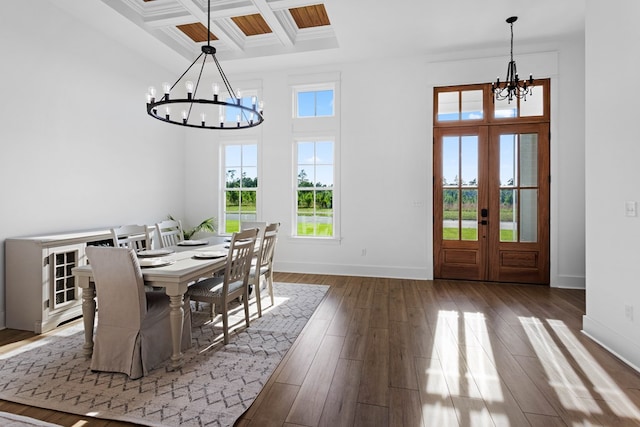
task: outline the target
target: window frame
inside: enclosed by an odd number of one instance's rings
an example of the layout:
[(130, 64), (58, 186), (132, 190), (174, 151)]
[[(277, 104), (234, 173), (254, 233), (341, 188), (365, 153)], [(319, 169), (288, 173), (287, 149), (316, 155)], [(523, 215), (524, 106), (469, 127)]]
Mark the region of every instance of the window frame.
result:
[[(292, 192), (293, 199), (292, 206), (292, 228), (291, 237), (300, 240), (306, 239), (314, 241), (340, 241), (340, 236), (339, 199), (339, 147), (337, 137), (329, 133), (318, 134), (298, 135), (294, 138), (292, 150), (293, 155)], [(329, 142), (333, 143), (333, 156), (332, 160), (333, 172), (333, 183), (330, 189), (332, 192), (332, 235), (328, 236), (324, 235), (304, 235), (298, 234), (298, 191), (306, 187), (300, 187), (298, 181), (298, 147), (300, 143), (310, 143)], [(327, 188), (325, 187), (314, 187), (314, 194), (317, 188)], [(312, 164), (317, 167), (317, 162)]]
[[(232, 146), (237, 146), (241, 147), (241, 160), (240, 169), (245, 167), (242, 157), (243, 156), (242, 147), (253, 145), (256, 149), (256, 169), (257, 187), (238, 187), (238, 191), (255, 191), (256, 202), (255, 209), (255, 219), (252, 221), (258, 221), (261, 216), (262, 197), (261, 172), (261, 147), (257, 139), (243, 139), (241, 140), (233, 140), (221, 141), (220, 148), (220, 174), (219, 209), (218, 234), (223, 235), (230, 235), (234, 232), (227, 232), (227, 208), (226, 199), (227, 191), (235, 191), (237, 190), (228, 190), (226, 177), (227, 163), (226, 148)], [(239, 219), (239, 230), (243, 220)], [(243, 215), (241, 207), (238, 214)], [(243, 188), (248, 188), (248, 190), (243, 190)]]
[[(293, 86), (292, 113), (293, 120), (313, 120), (336, 117), (337, 112), (336, 111), (337, 96), (336, 85), (334, 82), (329, 82), (325, 83), (303, 84)], [(299, 111), (298, 94), (306, 92), (318, 92), (325, 91), (330, 89), (333, 93), (332, 115), (326, 115), (299, 116)], [(317, 112), (317, 102), (314, 105)]]

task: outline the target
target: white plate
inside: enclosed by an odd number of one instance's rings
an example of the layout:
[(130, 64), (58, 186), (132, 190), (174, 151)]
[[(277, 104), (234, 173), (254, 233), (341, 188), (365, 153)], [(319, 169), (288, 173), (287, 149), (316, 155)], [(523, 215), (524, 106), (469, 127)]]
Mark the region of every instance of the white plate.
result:
[(207, 241), (199, 240), (185, 240), (178, 243), (179, 246), (192, 246), (207, 245), (208, 243)]
[(168, 255), (174, 252), (174, 250), (170, 249), (156, 249), (154, 250), (143, 250), (138, 252), (137, 255), (140, 257), (156, 257), (161, 256)]
[(159, 258), (144, 258), (139, 260), (139, 263), (142, 268), (155, 267), (159, 267), (169, 265), (174, 263), (175, 261), (174, 260), (170, 260)]
[(227, 256), (228, 253), (225, 251), (201, 251), (194, 254), (194, 258), (206, 259), (219, 258)]

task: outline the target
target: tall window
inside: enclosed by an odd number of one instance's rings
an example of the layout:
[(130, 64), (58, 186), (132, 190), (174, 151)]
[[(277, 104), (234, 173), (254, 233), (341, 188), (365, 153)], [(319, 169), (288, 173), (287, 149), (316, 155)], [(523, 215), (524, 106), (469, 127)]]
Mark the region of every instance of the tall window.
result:
[(257, 144), (235, 144), (224, 146), (224, 171), (225, 175), (223, 224), (220, 224), (220, 229), (225, 233), (232, 233), (240, 230), (242, 221), (256, 221), (257, 217), (258, 177), (258, 155)]
[(334, 140), (305, 140), (296, 142), (297, 160), (297, 183), (296, 226), (298, 236), (307, 236), (330, 237), (334, 235)]

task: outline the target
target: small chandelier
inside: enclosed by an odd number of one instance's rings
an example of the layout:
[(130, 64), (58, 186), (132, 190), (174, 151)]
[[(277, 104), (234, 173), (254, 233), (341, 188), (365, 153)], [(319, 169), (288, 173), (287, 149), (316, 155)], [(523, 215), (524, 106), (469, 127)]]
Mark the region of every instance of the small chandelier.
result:
[(506, 19), (506, 22), (510, 24), (511, 30), (511, 42), (510, 61), (508, 65), (506, 78), (504, 82), (501, 82), (499, 78), (492, 85), (492, 91), (495, 96), (494, 101), (497, 100), (501, 101), (507, 99), (509, 104), (515, 97), (526, 101), (527, 95), (531, 96), (532, 92), (531, 87), (534, 81), (531, 73), (528, 80), (519, 80), (515, 62), (513, 58), (513, 24), (517, 19), (516, 15)]
[[(208, 0), (207, 29), (207, 44), (201, 47), (202, 52), (172, 86), (167, 83), (162, 84), (163, 95), (158, 99), (156, 89), (151, 86), (148, 91), (146, 108), (149, 115), (161, 121), (183, 126), (206, 129), (243, 129), (258, 126), (264, 121), (262, 101), (258, 102), (257, 97), (251, 97), (250, 104), (243, 103), (243, 99), (240, 92), (233, 90), (215, 55), (216, 49), (210, 43), (210, 0)], [(213, 59), (225, 89), (228, 94), (226, 101), (220, 90), (218, 83), (213, 83), (209, 97), (198, 98), (197, 94), (205, 65), (209, 56)], [(203, 58), (199, 73), (195, 84), (189, 80), (185, 81), (186, 98), (171, 96), (171, 92), (189, 71), (201, 58)]]

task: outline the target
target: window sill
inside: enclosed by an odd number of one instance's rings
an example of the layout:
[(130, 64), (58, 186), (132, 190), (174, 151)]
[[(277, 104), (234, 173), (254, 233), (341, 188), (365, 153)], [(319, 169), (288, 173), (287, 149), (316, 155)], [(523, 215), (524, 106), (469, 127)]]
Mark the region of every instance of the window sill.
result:
[(310, 243), (317, 244), (338, 245), (342, 242), (340, 237), (316, 237), (296, 236), (292, 236), (288, 236), (288, 240), (294, 243), (298, 243), (305, 244)]

